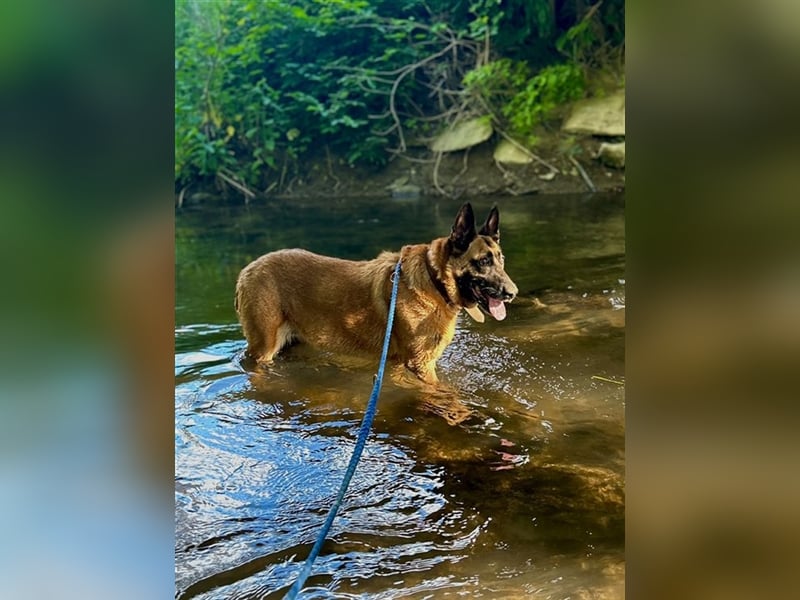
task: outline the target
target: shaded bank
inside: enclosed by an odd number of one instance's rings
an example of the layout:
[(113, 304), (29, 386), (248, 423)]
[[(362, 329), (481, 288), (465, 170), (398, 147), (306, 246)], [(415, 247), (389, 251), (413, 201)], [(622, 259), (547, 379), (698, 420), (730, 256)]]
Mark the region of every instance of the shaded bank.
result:
[[(233, 203), (248, 202), (264, 197), (295, 198), (308, 196), (329, 197), (407, 197), (441, 195), (436, 184), (447, 196), (463, 198), (488, 195), (517, 196), (536, 194), (600, 192), (622, 191), (625, 186), (625, 169), (605, 165), (597, 154), (605, 141), (621, 139), (583, 135), (578, 140), (561, 132), (553, 132), (543, 139), (539, 156), (559, 171), (554, 173), (549, 167), (535, 161), (525, 164), (503, 164), (493, 159), (494, 145), (487, 142), (470, 149), (442, 154), (439, 160), (424, 148), (411, 149), (412, 160), (397, 158), (379, 169), (351, 166), (344, 159), (322, 151), (312, 158), (301, 163), (265, 193), (250, 194), (223, 180), (190, 183), (175, 191), (177, 204), (200, 204), (222, 198)], [(567, 153), (563, 149), (566, 144), (571, 144)]]
[[(624, 87), (624, 4), (619, 0), (608, 0), (588, 6), (581, 2), (552, 3), (546, 0), (482, 1), (468, 3), (410, 0), (402, 2), (348, 0), (246, 3), (184, 1), (176, 5), (175, 100), (175, 190), (178, 201), (198, 200), (199, 182), (246, 201), (265, 196), (384, 194), (387, 184), (396, 197), (430, 194), (448, 197), (485, 193), (510, 195), (620, 188), (612, 173), (592, 172), (597, 151), (575, 132), (559, 130), (571, 103), (585, 99), (600, 99)], [(492, 146), (488, 161), (482, 143)], [(469, 140), (461, 136), (466, 130), (474, 134)]]

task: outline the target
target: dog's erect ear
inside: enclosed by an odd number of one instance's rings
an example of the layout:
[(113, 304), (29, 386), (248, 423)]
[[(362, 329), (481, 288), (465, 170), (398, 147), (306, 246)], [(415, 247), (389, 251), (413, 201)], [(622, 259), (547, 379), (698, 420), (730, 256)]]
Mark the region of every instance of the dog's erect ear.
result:
[(495, 241), (499, 241), (499, 212), (496, 206), (493, 206), (484, 224), (478, 233), (481, 235), (491, 236)]
[(470, 203), (468, 202), (462, 206), (457, 215), (450, 235), (450, 239), (457, 251), (462, 252), (466, 250), (477, 234), (475, 228), (474, 214)]

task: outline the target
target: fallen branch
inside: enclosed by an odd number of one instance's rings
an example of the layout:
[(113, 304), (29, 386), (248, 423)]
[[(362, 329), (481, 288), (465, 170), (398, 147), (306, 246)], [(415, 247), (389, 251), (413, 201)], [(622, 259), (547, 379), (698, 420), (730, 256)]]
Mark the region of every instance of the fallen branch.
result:
[(182, 188), (180, 192), (177, 200), (177, 204), (178, 208), (182, 208), (185, 193), (189, 186), (190, 185), (187, 185)]
[(495, 125), (495, 131), (496, 131), (518, 149), (534, 160), (547, 167), (556, 174), (560, 174), (560, 171), (556, 167), (544, 160), (511, 137), (509, 134)]
[(591, 192), (596, 192), (596, 188), (590, 178), (586, 172), (580, 164), (573, 156), (569, 156), (569, 160), (575, 165), (583, 180)]
[(333, 191), (335, 191), (341, 186), (341, 182), (338, 177), (334, 174), (332, 166), (332, 162), (328, 144), (326, 144), (325, 147), (328, 171), (329, 174), (336, 182), (334, 186)]
[(249, 203), (250, 199), (256, 198), (256, 194), (243, 183), (235, 178), (237, 177), (231, 172), (230, 175), (226, 174), (225, 170), (221, 169), (217, 173), (218, 177), (228, 184), (241, 192), (245, 197), (245, 204)]

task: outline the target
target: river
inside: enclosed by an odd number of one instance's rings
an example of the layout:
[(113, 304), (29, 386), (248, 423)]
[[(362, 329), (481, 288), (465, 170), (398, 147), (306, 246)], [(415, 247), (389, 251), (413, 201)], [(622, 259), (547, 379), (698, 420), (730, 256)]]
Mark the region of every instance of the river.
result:
[[(624, 596), (625, 264), (624, 195), (595, 194), (471, 199), (480, 223), (494, 202), (499, 206), (506, 269), (521, 290), (504, 321), (473, 322), (466, 314), (459, 317), (455, 339), (439, 362), (438, 376), (458, 392), (458, 407), (441, 407), (418, 390), (386, 380), (373, 431), (342, 508), (301, 598), (619, 598)], [(460, 202), (454, 200), (310, 199), (182, 208), (176, 216), (175, 408), (176, 596), (180, 598), (280, 598), (295, 578), (316, 537), (341, 480), (370, 391), (375, 366), (299, 346), (289, 349), (265, 372), (249, 373), (238, 362), (245, 345), (233, 306), (233, 289), (239, 270), (258, 255), (283, 247), (299, 247), (344, 258), (360, 259), (448, 234)], [(452, 419), (452, 409), (468, 412), (468, 418)]]

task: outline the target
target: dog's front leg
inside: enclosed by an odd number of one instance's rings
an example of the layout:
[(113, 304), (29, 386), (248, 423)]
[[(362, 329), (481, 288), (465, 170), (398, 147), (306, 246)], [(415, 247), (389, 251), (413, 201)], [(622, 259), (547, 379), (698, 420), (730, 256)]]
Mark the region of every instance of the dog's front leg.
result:
[(404, 387), (418, 390), (422, 408), (426, 411), (437, 415), (445, 419), (449, 425), (459, 425), (471, 419), (475, 414), (473, 410), (462, 403), (460, 399), (461, 395), (459, 391), (448, 384), (439, 381), (435, 368), (435, 361), (429, 363), (414, 365), (410, 362), (397, 364), (393, 373), (395, 382)]
[(413, 361), (409, 361), (406, 366), (415, 376), (423, 382), (430, 385), (435, 385), (440, 382), (436, 373), (436, 362), (434, 361), (421, 362)]

